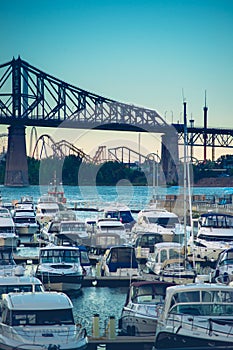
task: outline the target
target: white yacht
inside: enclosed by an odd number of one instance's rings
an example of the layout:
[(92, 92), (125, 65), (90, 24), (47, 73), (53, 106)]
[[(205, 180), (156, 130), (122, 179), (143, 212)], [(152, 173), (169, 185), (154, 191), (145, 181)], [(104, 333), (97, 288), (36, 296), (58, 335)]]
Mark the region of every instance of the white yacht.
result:
[(233, 290), (231, 286), (216, 284), (202, 283), (198, 284), (197, 283), (168, 287), (166, 291), (166, 296), (163, 311), (158, 320), (155, 339), (154, 350), (181, 349), (189, 350), (204, 349), (233, 349)]
[(0, 277), (10, 275), (14, 275), (15, 268), (17, 267), (16, 263), (13, 256), (13, 250), (11, 249), (0, 249)]
[(39, 198), (36, 208), (36, 219), (37, 221), (40, 225), (48, 222), (51, 220), (53, 220), (55, 216), (59, 213), (59, 206), (56, 200), (56, 199), (51, 196), (45, 195), (44, 195)]
[(136, 336), (142, 337), (151, 336), (155, 336), (156, 327), (158, 318), (162, 311), (164, 303), (166, 292), (166, 287), (173, 285), (170, 283), (159, 281), (139, 281), (137, 282), (133, 282), (131, 283), (127, 293), (125, 304), (122, 310), (121, 315), (118, 326), (121, 335)]
[(189, 244), (192, 252), (195, 258), (199, 258), (204, 259), (208, 261), (216, 261), (218, 257), (219, 253), (233, 246), (233, 215), (223, 213), (215, 212), (210, 211), (201, 215), (198, 221), (198, 230), (197, 237), (190, 240)]
[(7, 208), (3, 207), (0, 207), (0, 247), (3, 249), (11, 248), (14, 249), (19, 245), (19, 238), (16, 232), (15, 224), (13, 220), (10, 212)]
[(153, 253), (149, 253), (148, 258), (146, 264), (147, 269), (148, 267), (148, 272), (154, 274), (156, 278), (162, 280), (179, 284), (186, 283), (194, 282), (196, 277), (196, 272), (192, 265), (186, 258), (184, 252), (184, 248), (181, 244), (174, 242), (164, 242), (155, 244)]
[(91, 246), (96, 248), (105, 249), (115, 245), (119, 245), (123, 244), (128, 243), (128, 236), (125, 228), (122, 222), (119, 220), (112, 218), (102, 218), (97, 221), (96, 229), (96, 233), (91, 237)]
[[(181, 241), (183, 240), (183, 233), (180, 229), (180, 222), (178, 217), (175, 213), (167, 211), (166, 209), (157, 207), (157, 204), (152, 204), (147, 207), (139, 212), (137, 221), (132, 229), (134, 236), (139, 233), (146, 232), (156, 233), (162, 236), (164, 242)], [(179, 230), (176, 230), (178, 226)]]
[(0, 300), (2, 300), (3, 296), (11, 292), (17, 292), (15, 293), (24, 292), (22, 293), (29, 292), (42, 292), (44, 291), (44, 287), (41, 281), (37, 278), (33, 276), (26, 275), (25, 273), (25, 269), (21, 266), (17, 265), (19, 266), (16, 266), (12, 275), (2, 276), (1, 275), (0, 282)]
[(12, 217), (14, 221), (15, 225), (15, 228), (20, 240), (20, 244), (31, 242), (33, 242), (34, 238), (34, 234), (35, 236), (39, 231), (39, 226), (36, 220), (36, 216), (35, 211), (31, 205), (32, 204), (23, 204), (21, 205), (17, 205), (14, 210), (13, 213)]
[(39, 263), (36, 270), (36, 277), (40, 279), (44, 285), (47, 290), (51, 290), (68, 292), (77, 291), (81, 289), (84, 275), (83, 270), (81, 265), (80, 254), (79, 248), (70, 246), (56, 246), (51, 244), (39, 249)]
[(135, 223), (135, 220), (132, 215), (131, 211), (129, 207), (123, 204), (119, 203), (114, 203), (116, 204), (111, 203), (110, 205), (104, 208), (104, 217), (107, 218), (114, 218), (121, 221), (124, 225), (126, 229), (126, 230), (131, 231), (132, 228)]
[(37, 350), (41, 349), (54, 350), (82, 350), (87, 348), (88, 341), (85, 329), (75, 324), (73, 312), (73, 304), (67, 295), (63, 293), (51, 292), (34, 292), (30, 293), (10, 293), (5, 296), (2, 303), (2, 315), (0, 325), (1, 330), (0, 335), (0, 348), (6, 350), (12, 350), (16, 349), (25, 350)]

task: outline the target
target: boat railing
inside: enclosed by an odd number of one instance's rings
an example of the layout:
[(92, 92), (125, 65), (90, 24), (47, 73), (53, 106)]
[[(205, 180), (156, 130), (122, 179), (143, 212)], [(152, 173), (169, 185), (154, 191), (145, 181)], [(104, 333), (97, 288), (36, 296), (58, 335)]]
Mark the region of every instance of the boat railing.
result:
[[(205, 316), (197, 315), (195, 308), (190, 307), (189, 314), (177, 314), (179, 313), (169, 314), (166, 320), (166, 324), (172, 327), (172, 332), (178, 334), (181, 329), (188, 329), (197, 332), (197, 331), (205, 333), (211, 336), (214, 331), (217, 335), (227, 337), (233, 337), (233, 317), (229, 318), (219, 319), (219, 316), (215, 315), (215, 317), (211, 315)], [(220, 328), (220, 325), (225, 326), (229, 326), (226, 328)], [(226, 316), (232, 316), (232, 312)], [(218, 313), (223, 317), (221, 312)]]
[(35, 325), (35, 328), (39, 329), (33, 329), (34, 325), (30, 325), (30, 328), (27, 328), (27, 325), (23, 325), (23, 327), (17, 326), (10, 326), (12, 327), (1, 325), (1, 334), (7, 338), (16, 339), (18, 340), (20, 335), (24, 340), (26, 339), (32, 343), (33, 345), (40, 342), (40, 339), (44, 339), (46, 337), (55, 337), (64, 343), (70, 342), (70, 338), (77, 339), (80, 337), (84, 329), (84, 328), (80, 327), (74, 328), (75, 327), (69, 328), (65, 325), (57, 325), (52, 326), (54, 327), (49, 327), (49, 325)]

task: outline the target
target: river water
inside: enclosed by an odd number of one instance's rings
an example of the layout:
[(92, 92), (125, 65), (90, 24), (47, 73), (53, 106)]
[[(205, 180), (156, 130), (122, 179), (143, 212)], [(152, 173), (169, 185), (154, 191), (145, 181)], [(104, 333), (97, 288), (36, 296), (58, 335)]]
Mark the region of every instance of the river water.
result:
[[(77, 295), (71, 296), (74, 306), (74, 313), (76, 321), (84, 325), (91, 336), (92, 331), (92, 319), (94, 314), (100, 314), (100, 330), (102, 334), (110, 316), (115, 316), (116, 324), (116, 328), (126, 296), (127, 287), (117, 288), (113, 288), (93, 286), (94, 287), (83, 287), (82, 291)], [(103, 186), (97, 187), (88, 187), (64, 186), (65, 197), (67, 198), (67, 204), (72, 207), (75, 203), (79, 206), (103, 206), (110, 202), (118, 202), (123, 203), (134, 209), (140, 210), (150, 201), (155, 189), (149, 187), (118, 186), (112, 187), (107, 187)], [(44, 186), (32, 186), (24, 188), (12, 188), (0, 186), (0, 190), (3, 203), (10, 202), (13, 200), (20, 200), (21, 196), (32, 196), (35, 203), (41, 195), (47, 193), (48, 187)], [(201, 195), (222, 197), (226, 195), (233, 194), (233, 188), (199, 188), (191, 188), (191, 195)], [(178, 195), (183, 193), (183, 189), (179, 187), (171, 187), (167, 188), (159, 187), (155, 190), (158, 195)], [(93, 216), (97, 216), (95, 212), (81, 211), (77, 213), (78, 218), (83, 218)], [(39, 252), (30, 248), (29, 254), (35, 255)], [(19, 254), (26, 253), (21, 251)]]

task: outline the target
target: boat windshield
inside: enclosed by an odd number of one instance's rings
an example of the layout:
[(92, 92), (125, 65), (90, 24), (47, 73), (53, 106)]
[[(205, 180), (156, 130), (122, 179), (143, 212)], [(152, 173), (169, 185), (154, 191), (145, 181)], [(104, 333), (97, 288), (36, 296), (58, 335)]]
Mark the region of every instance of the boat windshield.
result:
[(200, 221), (200, 225), (203, 227), (223, 228), (233, 228), (233, 216), (224, 215), (217, 214), (219, 215), (210, 215), (201, 217)]
[(63, 262), (72, 263), (79, 263), (80, 261), (80, 252), (77, 250), (58, 250), (48, 249), (50, 250), (45, 250), (41, 251), (41, 255), (40, 255), (42, 264), (43, 263), (59, 263)]
[(173, 314), (183, 314), (209, 316), (216, 316), (223, 315), (227, 316), (232, 315), (233, 311), (233, 291), (224, 291), (219, 289), (219, 290), (200, 291), (180, 292), (173, 295), (169, 312)]
[[(51, 325), (64, 324), (69, 325), (74, 324), (74, 320), (73, 316), (72, 311), (71, 309), (64, 309), (60, 310), (56, 309), (57, 310), (32, 310), (26, 311), (22, 310), (14, 311), (12, 313), (11, 324), (9, 325), (13, 326), (24, 325), (31, 325), (35, 326), (44, 325)], [(7, 317), (6, 320), (7, 322)]]
[(136, 287), (132, 290), (132, 301), (135, 303), (160, 303), (164, 302), (165, 294), (163, 289), (158, 288), (158, 290), (156, 291), (153, 285), (142, 285), (144, 286)]
[(25, 284), (19, 285), (21, 284), (16, 284), (14, 285), (0, 285), (0, 298), (1, 298), (3, 294), (7, 294), (11, 292), (32, 292), (33, 290), (36, 292), (42, 292), (43, 290), (43, 289), (42, 285), (38, 284), (35, 284), (34, 286), (31, 284)]
[(148, 215), (148, 220), (150, 224), (157, 224), (165, 228), (170, 228), (176, 226), (174, 225), (179, 223), (179, 221), (177, 217), (171, 217), (173, 218), (167, 217), (149, 217)]
[(80, 231), (82, 232), (86, 230), (85, 225), (85, 223), (80, 223), (76, 222), (78, 223), (61, 223), (60, 230), (60, 232), (71, 232), (75, 231), (76, 232)]

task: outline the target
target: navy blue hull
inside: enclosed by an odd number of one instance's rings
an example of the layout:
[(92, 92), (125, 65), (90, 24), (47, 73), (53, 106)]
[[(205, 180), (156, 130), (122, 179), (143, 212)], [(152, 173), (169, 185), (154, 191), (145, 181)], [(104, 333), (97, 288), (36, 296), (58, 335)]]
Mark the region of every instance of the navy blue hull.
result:
[(160, 332), (156, 338), (155, 343), (155, 349), (158, 350), (166, 349), (179, 350), (198, 350), (219, 349), (224, 349), (233, 350), (233, 343), (231, 344), (227, 341), (227, 337), (225, 341), (217, 341), (209, 339), (208, 340), (200, 338), (198, 338), (182, 335), (169, 333), (167, 332)]

